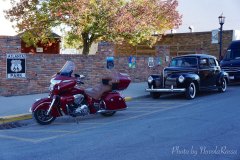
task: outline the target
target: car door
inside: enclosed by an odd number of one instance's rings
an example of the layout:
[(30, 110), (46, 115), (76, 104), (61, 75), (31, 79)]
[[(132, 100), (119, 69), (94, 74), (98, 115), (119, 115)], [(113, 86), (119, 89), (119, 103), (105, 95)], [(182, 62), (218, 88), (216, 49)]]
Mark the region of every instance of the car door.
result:
[(214, 86), (216, 86), (217, 79), (219, 74), (221, 70), (219, 65), (216, 59), (212, 58), (210, 58), (208, 59), (209, 63), (209, 77), (208, 75), (209, 80), (207, 81), (209, 81), (209, 85)]
[(220, 68), (218, 64), (214, 58), (209, 58), (203, 57), (205, 58), (200, 58), (199, 68), (200, 84), (201, 82), (200, 87), (205, 88), (211, 88), (215, 86), (216, 85), (217, 75), (219, 74), (220, 70)]

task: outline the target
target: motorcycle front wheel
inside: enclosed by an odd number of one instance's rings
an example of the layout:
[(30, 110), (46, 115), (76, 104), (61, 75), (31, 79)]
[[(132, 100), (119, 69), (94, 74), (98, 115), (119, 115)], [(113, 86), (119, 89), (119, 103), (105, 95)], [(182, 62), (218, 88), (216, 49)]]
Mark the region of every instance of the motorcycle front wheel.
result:
[(112, 116), (117, 112), (115, 111), (107, 111), (109, 112), (104, 112), (100, 114), (103, 116), (108, 117)]
[(40, 110), (37, 110), (33, 112), (33, 116), (34, 118), (37, 122), (38, 123), (42, 125), (47, 125), (53, 122), (53, 121), (57, 118), (50, 115), (47, 115), (47, 110), (42, 109), (38, 109)]

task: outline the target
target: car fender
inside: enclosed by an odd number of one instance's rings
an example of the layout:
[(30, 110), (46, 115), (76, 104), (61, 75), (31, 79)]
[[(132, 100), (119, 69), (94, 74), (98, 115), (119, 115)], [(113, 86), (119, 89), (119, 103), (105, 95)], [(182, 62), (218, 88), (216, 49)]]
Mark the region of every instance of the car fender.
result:
[(194, 82), (198, 84), (198, 86), (197, 86), (198, 88), (200, 83), (200, 79), (199, 75), (198, 75), (194, 73), (186, 73), (188, 74), (184, 73), (186, 74), (182, 74), (180, 75), (184, 76), (185, 79), (183, 83), (185, 87), (189, 87), (187, 86), (192, 82)]
[(227, 83), (229, 83), (229, 76), (227, 72), (223, 71), (221, 71), (218, 76), (217, 80), (217, 84), (220, 84), (221, 83), (221, 79), (224, 78), (226, 79)]

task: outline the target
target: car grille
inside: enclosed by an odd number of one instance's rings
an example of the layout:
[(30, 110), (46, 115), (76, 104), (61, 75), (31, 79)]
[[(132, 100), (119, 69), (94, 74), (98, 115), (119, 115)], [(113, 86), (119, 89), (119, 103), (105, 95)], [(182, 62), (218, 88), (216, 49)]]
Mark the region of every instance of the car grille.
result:
[(173, 87), (177, 87), (176, 78), (170, 78), (168, 77), (165, 82), (165, 87), (171, 87), (173, 84)]
[(223, 70), (226, 72), (240, 72), (240, 67), (222, 67), (222, 71)]

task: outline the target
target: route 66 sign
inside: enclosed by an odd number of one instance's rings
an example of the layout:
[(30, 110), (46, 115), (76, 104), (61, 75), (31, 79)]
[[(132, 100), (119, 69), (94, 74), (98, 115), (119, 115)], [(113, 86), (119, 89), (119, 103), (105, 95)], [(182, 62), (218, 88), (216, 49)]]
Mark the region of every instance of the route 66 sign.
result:
[(7, 54), (7, 77), (8, 79), (17, 78), (26, 78), (26, 55), (24, 54)]

